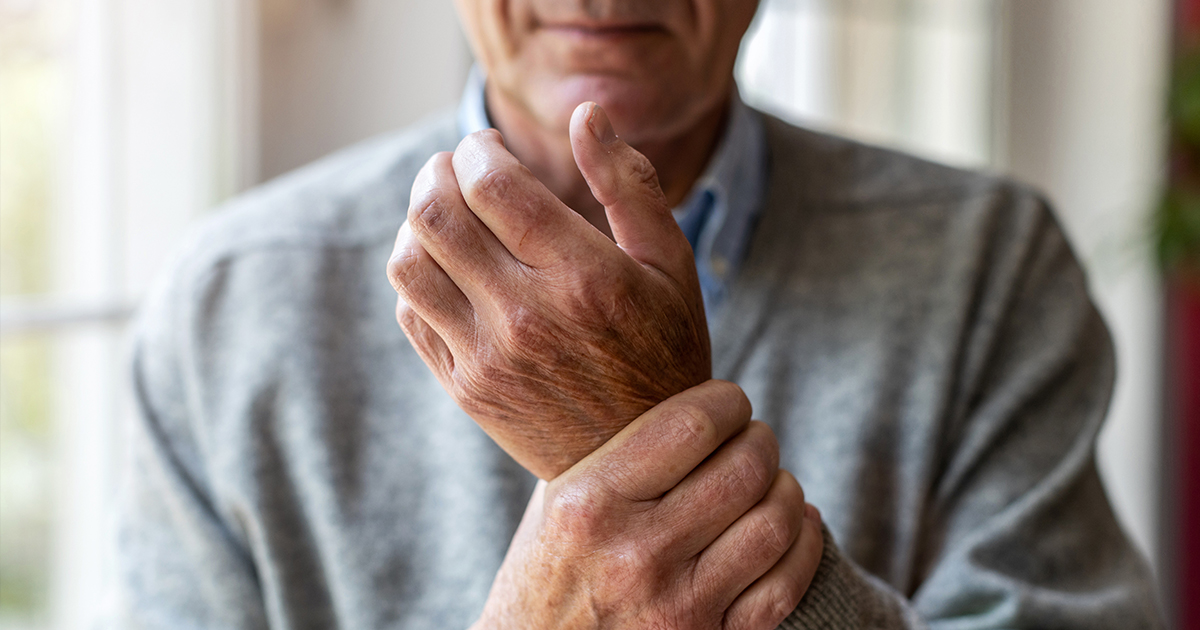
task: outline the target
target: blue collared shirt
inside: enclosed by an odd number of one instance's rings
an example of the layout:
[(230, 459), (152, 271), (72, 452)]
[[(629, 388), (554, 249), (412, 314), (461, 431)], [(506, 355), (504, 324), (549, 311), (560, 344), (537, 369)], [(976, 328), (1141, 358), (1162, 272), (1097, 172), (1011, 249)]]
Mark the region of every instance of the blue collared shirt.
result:
[[(693, 249), (706, 309), (711, 323), (728, 296), (729, 286), (745, 258), (755, 222), (763, 204), (767, 173), (766, 144), (761, 116), (744, 104), (735, 89), (726, 128), (709, 163), (689, 194), (672, 212)], [(485, 102), (483, 73), (476, 66), (470, 73), (458, 113), (459, 126), (464, 135), (491, 127)]]

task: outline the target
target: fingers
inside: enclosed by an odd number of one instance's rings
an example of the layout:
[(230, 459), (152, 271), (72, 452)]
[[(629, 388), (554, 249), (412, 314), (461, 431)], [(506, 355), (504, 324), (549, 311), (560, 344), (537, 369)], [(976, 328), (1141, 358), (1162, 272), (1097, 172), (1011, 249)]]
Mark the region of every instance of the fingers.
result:
[(396, 318), (401, 328), (418, 354), (442, 384), (446, 386), (454, 369), (454, 359), (452, 354), (444, 341), (402, 298), (397, 300)]
[[(524, 166), (505, 147), (499, 132), (490, 129), (471, 134), (462, 141), (453, 156), (452, 163), (459, 187), (468, 206), (515, 258), (528, 265), (537, 268), (576, 264), (577, 256), (588, 244), (601, 249), (614, 247), (607, 238), (559, 200)], [(581, 238), (585, 247), (579, 248)]]
[(658, 498), (673, 488), (723, 443), (744, 428), (750, 420), (751, 408), (749, 401), (739, 387), (726, 381), (710, 380), (667, 399), (636, 419), (606, 443), (562, 475), (567, 480), (585, 476), (592, 476), (615, 494), (628, 501), (645, 501)]
[[(387, 276), (406, 307), (411, 310), (426, 324), (452, 349), (459, 349), (470, 335), (474, 320), (474, 312), (468, 299), (414, 236), (406, 222), (399, 230), (394, 250), (387, 266)], [(402, 327), (408, 324), (415, 325), (415, 321), (406, 315), (398, 303), (397, 318)], [(414, 343), (425, 338), (423, 334), (415, 339)]]
[(805, 511), (804, 493), (796, 479), (788, 471), (780, 470), (776, 475), (765, 497), (756, 505), (739, 518), (706, 549), (698, 557), (696, 567), (696, 582), (712, 590), (706, 595), (726, 607), (750, 585), (760, 578), (784, 556), (801, 533)]
[(413, 184), (407, 224), (421, 244), (429, 254), (477, 308), (489, 303), (496, 286), (510, 282), (514, 275), (516, 262), (512, 256), (467, 205), (460, 192), (450, 153), (444, 152), (433, 156), (419, 172)]
[(779, 447), (773, 431), (762, 422), (752, 421), (739, 433), (725, 443), (663, 498), (656, 508), (664, 515), (664, 524), (660, 529), (667, 542), (667, 547), (680, 558), (691, 558), (707, 547), (765, 496), (775, 481), (779, 462)]
[(824, 551), (824, 543), (819, 512), (811, 505), (807, 505), (800, 536), (779, 562), (738, 596), (726, 611), (724, 627), (728, 630), (770, 630), (776, 628), (799, 604), (814, 578)]
[(570, 123), (570, 137), (575, 160), (594, 196), (606, 209), (606, 214), (617, 244), (636, 260), (663, 270), (677, 279), (694, 267), (691, 248), (674, 218), (660, 187), (656, 171), (648, 159), (617, 137), (605, 112), (599, 105), (589, 102), (576, 107)]

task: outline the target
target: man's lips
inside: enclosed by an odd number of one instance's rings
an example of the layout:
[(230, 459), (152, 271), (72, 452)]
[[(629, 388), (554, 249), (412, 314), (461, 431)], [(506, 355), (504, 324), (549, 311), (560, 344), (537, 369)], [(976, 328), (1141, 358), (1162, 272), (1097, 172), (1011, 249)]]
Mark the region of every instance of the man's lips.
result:
[(666, 30), (662, 25), (651, 23), (548, 23), (540, 25), (540, 29), (566, 36), (587, 39), (614, 39), (665, 34)]

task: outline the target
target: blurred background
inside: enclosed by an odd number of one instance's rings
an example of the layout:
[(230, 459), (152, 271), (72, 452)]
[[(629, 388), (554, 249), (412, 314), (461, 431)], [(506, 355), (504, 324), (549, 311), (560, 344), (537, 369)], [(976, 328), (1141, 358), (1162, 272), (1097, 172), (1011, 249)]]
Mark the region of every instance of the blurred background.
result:
[[(347, 144), (409, 123), (456, 102), (471, 60), (449, 1), (442, 0), (0, 0), (0, 629), (79, 628), (102, 602), (109, 561), (106, 546), (125, 402), (123, 333), (131, 312), (187, 225), (227, 197)], [(1172, 326), (1174, 273), (1163, 282), (1161, 243), (1190, 243), (1187, 230), (1200, 234), (1200, 221), (1184, 222), (1175, 241), (1163, 236), (1161, 216), (1187, 205), (1162, 203), (1187, 172), (1189, 151), (1169, 124), (1172, 69), (1182, 66), (1188, 0), (1098, 0), (765, 0), (738, 62), (739, 84), (747, 101), (792, 121), (905, 149), (948, 163), (1012, 174), (1047, 191), (1090, 274), (1093, 294), (1115, 336), (1120, 367), (1117, 391), (1098, 452), (1104, 480), (1125, 530), (1162, 577), (1168, 607), (1181, 629), (1198, 627), (1175, 593), (1200, 595), (1195, 543), (1189, 548), (1182, 531), (1200, 532), (1194, 509), (1199, 488), (1185, 446), (1196, 438), (1179, 418), (1191, 388), (1177, 379)]]

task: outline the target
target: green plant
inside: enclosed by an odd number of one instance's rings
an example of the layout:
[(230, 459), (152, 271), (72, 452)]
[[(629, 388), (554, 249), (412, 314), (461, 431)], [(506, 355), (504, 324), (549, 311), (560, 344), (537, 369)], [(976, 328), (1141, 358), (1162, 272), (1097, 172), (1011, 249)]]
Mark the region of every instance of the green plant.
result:
[(1171, 175), (1169, 184), (1160, 202), (1154, 217), (1155, 244), (1160, 266), (1167, 273), (1185, 272), (1189, 275), (1200, 275), (1200, 46), (1191, 46), (1176, 56), (1168, 107), (1172, 137)]

